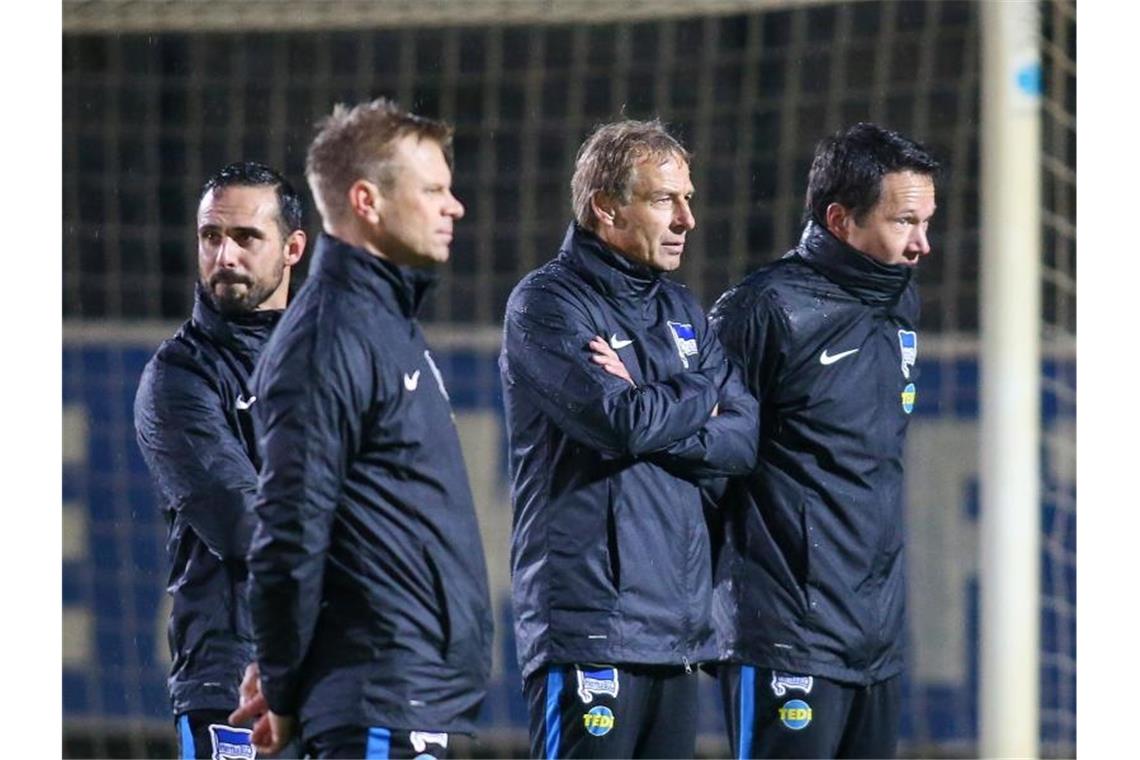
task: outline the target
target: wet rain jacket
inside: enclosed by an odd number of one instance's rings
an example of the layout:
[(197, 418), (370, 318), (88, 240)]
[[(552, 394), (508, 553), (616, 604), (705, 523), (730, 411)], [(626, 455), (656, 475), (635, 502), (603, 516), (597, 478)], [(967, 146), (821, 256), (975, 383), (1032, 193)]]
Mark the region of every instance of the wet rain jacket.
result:
[(378, 726), (390, 729), (468, 732), (484, 696), (489, 672), (492, 629), (484, 554), (462, 452), (446, 389), (414, 317), (432, 276), (401, 268), (328, 235), (320, 235), (309, 278), (298, 293), (260, 361), (252, 384), (258, 400), (253, 407), (263, 461), (256, 511), (259, 519), (250, 556), (251, 604), (263, 689), (272, 711), (300, 716), (303, 737), (341, 726)]
[(761, 399), (761, 435), (757, 469), (745, 479), (734, 479), (721, 505), (726, 527), (717, 569), (714, 611), (721, 657), (763, 667), (862, 685), (883, 681), (903, 668), (905, 582), (903, 544), (903, 442), (915, 398), (918, 298), (910, 267), (883, 265), (838, 240), (819, 224), (808, 223), (797, 249), (755, 272), (723, 295), (710, 313), (710, 324), (742, 366), (748, 387)]
[(234, 317), (222, 317), (199, 285), (191, 317), (173, 337), (163, 342), (143, 371), (134, 406), (137, 441), (152, 476), (168, 526), (167, 549), (171, 566), (167, 589), (173, 598), (168, 633), (172, 662), (168, 683), (174, 713), (206, 709), (233, 710), (239, 705), (238, 689), (245, 666), (253, 660), (253, 644), (246, 596), (246, 560), (254, 525), (253, 507), (259, 463), (248, 406), (250, 377), (255, 361), (282, 312), (259, 311)]
[[(711, 332), (695, 297), (683, 286), (610, 250), (593, 234), (572, 224), (557, 258), (525, 277), (514, 289), (507, 306), (500, 366), (509, 437), (514, 523), (511, 560), (516, 639), (524, 678), (546, 663), (688, 664), (713, 656), (710, 619), (711, 565), (708, 533), (702, 510), (700, 479), (748, 471), (756, 458), (757, 407)], [(600, 335), (617, 351), (637, 388), (593, 364), (587, 343)], [(718, 403), (720, 415), (709, 418)]]

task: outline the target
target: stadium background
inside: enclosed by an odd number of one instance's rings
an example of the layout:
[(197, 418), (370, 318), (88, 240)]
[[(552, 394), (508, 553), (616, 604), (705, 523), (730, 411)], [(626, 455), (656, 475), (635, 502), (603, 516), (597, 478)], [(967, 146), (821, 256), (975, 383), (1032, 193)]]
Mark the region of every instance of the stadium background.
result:
[[(487, 546), (498, 626), (493, 680), (475, 753), (500, 756), (524, 751), (525, 716), (510, 630), (507, 558), (510, 518), (496, 358), (504, 299), (521, 274), (554, 255), (569, 218), (568, 183), (574, 151), (593, 124), (620, 116), (664, 118), (694, 151), (697, 220), (679, 276), (708, 306), (727, 286), (796, 242), (810, 152), (820, 137), (855, 120), (871, 119), (916, 136), (948, 165), (931, 234), (935, 253), (923, 263), (919, 398), (908, 443), (907, 492), (911, 620), (903, 753), (916, 756), (966, 756), (977, 741), (977, 485), (980, 72), (980, 5), (956, 0), (921, 2), (643, 2), (619, 9), (606, 2), (503, 0), (419, 3), (65, 0), (63, 51), (63, 727), (65, 756), (171, 757), (173, 734), (166, 695), (164, 527), (133, 436), (131, 406), (139, 373), (153, 349), (188, 315), (195, 267), (193, 223), (198, 187), (205, 176), (232, 159), (259, 159), (281, 168), (302, 187), (304, 153), (315, 121), (336, 103), (383, 96), (456, 125), (456, 193), (467, 206), (444, 278), (422, 316), (453, 398)], [(1042, 531), (1041, 741), (1046, 756), (1075, 754), (1075, 101), (1075, 4), (1040, 2), (1043, 64), (1042, 495)], [(699, 722), (703, 754), (725, 754), (717, 699), (708, 680)], [(306, 227), (317, 232), (311, 203)]]

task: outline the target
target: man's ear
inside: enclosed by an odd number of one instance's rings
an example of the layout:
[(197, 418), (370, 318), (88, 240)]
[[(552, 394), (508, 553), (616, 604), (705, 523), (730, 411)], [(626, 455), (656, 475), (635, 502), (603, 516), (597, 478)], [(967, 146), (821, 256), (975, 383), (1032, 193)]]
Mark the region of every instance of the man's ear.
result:
[(828, 206), (825, 212), (825, 221), (827, 229), (838, 239), (847, 242), (850, 234), (850, 227), (855, 224), (854, 214), (843, 205), (833, 201)]
[(376, 225), (379, 221), (381, 212), (385, 199), (378, 186), (368, 180), (357, 179), (348, 190), (349, 208), (354, 216), (370, 224)]
[(591, 209), (596, 220), (598, 228), (607, 227), (613, 227), (615, 224), (617, 203), (608, 195), (601, 191), (595, 191), (591, 197), (590, 202)]
[(307, 234), (302, 230), (294, 230), (287, 238), (284, 258), (285, 264), (290, 267), (294, 266), (299, 262), (303, 255), (307, 241)]

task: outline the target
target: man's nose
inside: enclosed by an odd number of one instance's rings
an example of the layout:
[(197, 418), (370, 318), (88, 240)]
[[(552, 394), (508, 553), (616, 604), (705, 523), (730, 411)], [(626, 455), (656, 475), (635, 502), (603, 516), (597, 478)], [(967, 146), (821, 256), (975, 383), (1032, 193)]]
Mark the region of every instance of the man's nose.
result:
[(687, 201), (683, 200), (678, 203), (676, 212), (674, 218), (674, 226), (689, 230), (695, 229), (696, 221), (690, 205)]
[(241, 247), (229, 236), (224, 236), (219, 246), (217, 258), (217, 265), (220, 267), (225, 267), (229, 268), (236, 267), (238, 263), (238, 255)]
[(911, 251), (916, 251), (923, 255), (929, 254), (931, 250), (928, 238), (927, 229), (922, 225), (917, 225), (911, 239), (909, 247)]
[(461, 201), (454, 195), (449, 192), (450, 203), (444, 213), (451, 216), (456, 220), (461, 219), (465, 214), (465, 208)]

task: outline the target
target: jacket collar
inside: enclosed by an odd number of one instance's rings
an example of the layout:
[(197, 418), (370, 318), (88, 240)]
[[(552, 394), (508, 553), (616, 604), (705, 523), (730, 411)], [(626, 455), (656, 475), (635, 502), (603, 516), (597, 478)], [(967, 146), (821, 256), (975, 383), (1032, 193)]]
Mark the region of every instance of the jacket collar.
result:
[(812, 267), (834, 282), (866, 303), (878, 305), (895, 303), (907, 287), (913, 275), (913, 268), (903, 265), (891, 265), (883, 264), (841, 241), (813, 219), (805, 227), (798, 246), (788, 255), (797, 255)]
[(199, 281), (196, 285), (191, 321), (215, 342), (241, 351), (254, 352), (259, 351), (283, 313), (283, 310), (260, 310), (233, 315), (223, 315), (216, 307), (202, 284)]
[(607, 245), (593, 233), (572, 221), (560, 249), (560, 259), (577, 272), (602, 294), (617, 300), (642, 300), (651, 298), (661, 283), (662, 273), (649, 267), (630, 260)]
[(395, 312), (409, 319), (414, 318), (420, 307), (426, 294), (439, 278), (435, 272), (428, 269), (399, 266), (323, 232), (318, 237), (311, 268), (311, 276), (329, 277), (350, 289), (364, 292), (374, 297)]

